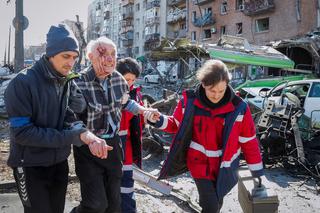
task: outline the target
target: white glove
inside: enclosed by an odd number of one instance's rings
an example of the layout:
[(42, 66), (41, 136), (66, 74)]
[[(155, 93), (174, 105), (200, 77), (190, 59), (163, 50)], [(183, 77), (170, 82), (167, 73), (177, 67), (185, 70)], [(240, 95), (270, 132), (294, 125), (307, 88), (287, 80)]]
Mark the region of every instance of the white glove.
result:
[(149, 121), (152, 123), (156, 123), (157, 121), (154, 117), (155, 112), (151, 111), (145, 111), (143, 114), (145, 121), (146, 124), (147, 122), (146, 123), (147, 119)]

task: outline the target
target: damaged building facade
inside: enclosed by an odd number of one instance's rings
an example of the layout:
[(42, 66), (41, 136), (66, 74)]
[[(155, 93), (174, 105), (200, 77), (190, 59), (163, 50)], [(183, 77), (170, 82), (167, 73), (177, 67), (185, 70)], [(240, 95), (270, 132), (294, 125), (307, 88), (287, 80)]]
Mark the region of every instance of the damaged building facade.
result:
[(229, 35), (242, 37), (247, 39), (249, 43), (257, 45), (264, 45), (272, 43), (273, 47), (286, 55), (294, 61), (296, 65), (296, 71), (311, 70), (319, 73), (319, 50), (318, 39), (319, 33), (313, 31), (320, 27), (320, 1), (316, 0), (194, 0), (189, 2), (189, 9), (188, 13), (190, 18), (188, 24), (188, 38), (193, 41), (200, 43), (214, 43), (223, 35)]
[[(136, 58), (143, 56), (154, 50), (165, 37), (173, 40), (185, 38), (197, 44), (216, 43), (222, 35), (238, 36), (247, 39), (249, 43), (256, 45), (271, 45), (295, 61), (297, 70), (315, 70), (319, 73), (318, 35), (316, 31), (320, 26), (320, 0), (187, 0), (94, 0), (88, 8), (88, 40), (104, 35), (111, 38), (118, 46), (119, 57), (130, 56)], [(198, 64), (194, 59), (188, 62), (195, 68)]]

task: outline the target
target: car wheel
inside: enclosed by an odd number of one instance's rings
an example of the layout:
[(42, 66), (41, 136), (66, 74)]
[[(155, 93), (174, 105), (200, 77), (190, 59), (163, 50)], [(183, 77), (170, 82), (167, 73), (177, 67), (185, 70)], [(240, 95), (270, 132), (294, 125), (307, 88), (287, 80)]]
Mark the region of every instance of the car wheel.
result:
[(149, 82), (148, 78), (145, 78), (145, 83), (149, 83)]

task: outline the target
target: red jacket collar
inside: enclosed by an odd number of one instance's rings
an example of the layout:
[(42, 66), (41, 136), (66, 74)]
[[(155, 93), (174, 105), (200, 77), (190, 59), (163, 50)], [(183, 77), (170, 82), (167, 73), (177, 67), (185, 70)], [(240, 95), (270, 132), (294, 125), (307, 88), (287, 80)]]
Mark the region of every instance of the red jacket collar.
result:
[(223, 114), (234, 111), (235, 109), (235, 107), (231, 101), (230, 100), (227, 104), (215, 109), (212, 109), (208, 107), (206, 107), (202, 104), (201, 103), (199, 99), (197, 97), (194, 101), (194, 105), (198, 107), (206, 110), (211, 112), (212, 115), (216, 115)]

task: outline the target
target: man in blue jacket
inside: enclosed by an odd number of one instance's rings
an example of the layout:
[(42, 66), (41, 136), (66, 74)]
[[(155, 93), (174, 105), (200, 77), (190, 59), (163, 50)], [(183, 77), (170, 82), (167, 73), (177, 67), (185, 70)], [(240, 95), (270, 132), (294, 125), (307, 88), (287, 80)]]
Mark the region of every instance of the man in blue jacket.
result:
[[(65, 117), (68, 111), (68, 103), (70, 98), (76, 98), (76, 94), (72, 95), (76, 89), (74, 82), (67, 77), (74, 64), (79, 53), (78, 44), (71, 30), (65, 25), (51, 26), (47, 36), (47, 40), (46, 53), (34, 66), (27, 70), (23, 71), (12, 80), (5, 91), (5, 102), (10, 124), (10, 153), (8, 161), (8, 165), (13, 168), (14, 175), (25, 213), (63, 213), (64, 209), (66, 192), (68, 177), (68, 166), (67, 159), (70, 153), (71, 145), (81, 146), (83, 144), (88, 144), (94, 155), (101, 158), (106, 158), (108, 149), (113, 149), (106, 145), (105, 141), (97, 137), (86, 129), (79, 123), (68, 129), (65, 128)], [(74, 101), (81, 109), (81, 101), (78, 103)]]

